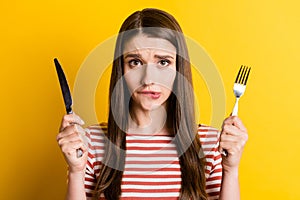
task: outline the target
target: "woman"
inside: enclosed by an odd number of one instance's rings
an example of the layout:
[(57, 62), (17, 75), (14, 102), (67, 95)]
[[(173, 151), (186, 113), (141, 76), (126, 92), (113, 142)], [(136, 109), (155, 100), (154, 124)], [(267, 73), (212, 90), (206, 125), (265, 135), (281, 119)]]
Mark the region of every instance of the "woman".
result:
[[(108, 123), (92, 126), (84, 130), (81, 126), (84, 122), (75, 114), (64, 115), (57, 139), (69, 167), (67, 199), (204, 199), (239, 199), (238, 168), (242, 150), (247, 139), (247, 132), (240, 119), (232, 116), (225, 119), (220, 133), (213, 128), (196, 125), (194, 110), (194, 98), (193, 93), (191, 71), (186, 44), (180, 27), (176, 20), (169, 14), (163, 11), (155, 9), (145, 9), (134, 13), (125, 20), (120, 29), (116, 45), (110, 85), (110, 105)], [(82, 157), (77, 157), (76, 152), (80, 148), (83, 152)], [(83, 135), (87, 138), (89, 144), (84, 144)], [(219, 154), (226, 150), (227, 156)]]

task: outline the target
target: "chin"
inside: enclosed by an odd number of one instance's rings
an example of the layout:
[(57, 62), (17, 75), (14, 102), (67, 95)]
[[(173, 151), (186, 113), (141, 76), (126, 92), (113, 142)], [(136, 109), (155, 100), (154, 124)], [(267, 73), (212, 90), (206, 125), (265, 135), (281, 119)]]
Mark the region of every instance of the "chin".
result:
[(145, 104), (143, 105), (142, 106), (142, 107), (144, 110), (151, 111), (158, 109), (164, 107), (162, 108), (166, 107), (164, 105), (166, 104)]

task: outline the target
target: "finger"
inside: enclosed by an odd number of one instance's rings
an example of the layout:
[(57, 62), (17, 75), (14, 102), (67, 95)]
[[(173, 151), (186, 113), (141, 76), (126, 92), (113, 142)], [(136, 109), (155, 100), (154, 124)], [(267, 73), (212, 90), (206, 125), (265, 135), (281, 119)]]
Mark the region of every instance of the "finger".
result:
[(78, 132), (78, 130), (76, 126), (78, 125), (74, 124), (69, 126), (68, 126), (61, 132), (57, 135), (56, 140), (59, 141), (59, 140), (72, 134)]
[(72, 146), (72, 152), (75, 152), (76, 153), (76, 157), (79, 158), (84, 156), (82, 156), (78, 157), (78, 150), (81, 150), (82, 152), (81, 156), (82, 155), (83, 155), (87, 152), (87, 148), (83, 142), (81, 141), (76, 141)]
[(235, 142), (220, 142), (220, 149), (223, 150), (219, 152), (221, 152), (226, 151), (227, 153), (228, 154), (233, 155), (235, 152), (234, 147), (236, 146)]
[(239, 135), (243, 134), (243, 131), (241, 130), (237, 127), (233, 125), (232, 125), (227, 124), (223, 125), (221, 133), (223, 133), (220, 135), (227, 135), (225, 134), (234, 135)]
[(61, 147), (61, 149), (66, 149), (64, 148), (72, 149), (70, 148), (76, 149), (80, 148), (77, 146), (80, 146), (82, 150), (87, 150), (87, 146), (79, 135), (74, 133), (74, 134), (68, 136), (63, 138), (60, 140), (58, 142)]
[(248, 139), (248, 135), (247, 134), (243, 134), (238, 136), (224, 135), (222, 139), (221, 141), (220, 139), (220, 147), (227, 150), (234, 149), (236, 151), (241, 151), (244, 147)]
[(75, 124), (84, 125), (84, 121), (77, 115), (74, 113), (70, 114), (68, 114), (63, 116), (62, 122), (60, 127), (60, 131), (64, 130), (64, 128), (67, 128), (65, 127), (72, 125), (70, 124)]
[(240, 137), (235, 136), (237, 135), (222, 134), (221, 135), (220, 141), (225, 142), (236, 142), (240, 140)]
[(82, 138), (81, 138), (79, 133), (74, 133), (72, 134), (59, 139), (58, 142), (59, 145), (62, 146), (66, 144), (69, 144), (79, 141), (83, 142)]
[(85, 135), (85, 131), (81, 126), (76, 124), (73, 124), (67, 127), (61, 132), (58, 134), (56, 140), (57, 138), (57, 141), (64, 137), (65, 137), (74, 133), (79, 133), (83, 135)]
[(247, 131), (246, 128), (242, 122), (241, 119), (235, 116), (233, 118), (233, 125), (237, 127), (241, 130), (245, 132)]
[(225, 153), (226, 151), (227, 156), (228, 154), (228, 150), (227, 150), (225, 145), (224, 147), (224, 142), (220, 142), (220, 144), (218, 150), (222, 155), (224, 151)]
[(243, 131), (246, 131), (246, 129), (242, 122), (240, 118), (236, 116), (230, 116), (224, 120), (223, 125), (223, 126), (227, 124), (228, 125), (233, 125), (237, 127)]
[[(229, 132), (226, 132), (223, 130), (220, 137), (220, 141), (225, 142), (236, 142), (240, 143), (244, 146), (248, 139), (248, 135), (247, 132), (242, 131), (233, 126), (228, 126), (232, 129), (236, 129), (231, 132), (227, 130)], [(224, 128), (226, 129), (226, 125)], [(238, 132), (235, 132), (236, 131)]]
[(242, 148), (241, 144), (240, 144), (236, 142), (220, 142), (220, 147), (224, 150), (226, 150), (229, 155), (234, 155), (240, 152), (241, 152)]
[(223, 154), (221, 153), (224, 152), (224, 149), (220, 146), (218, 148), (219, 153)]
[(82, 141), (78, 140), (76, 141), (75, 141), (71, 143), (66, 144), (61, 147), (63, 153), (68, 156), (76, 156), (77, 158), (77, 150), (80, 149), (84, 152), (83, 153), (87, 152), (87, 148), (85, 146)]
[(221, 154), (226, 151), (223, 147), (222, 145), (221, 147), (221, 143), (220, 141), (218, 148), (219, 153), (221, 153)]
[[(235, 145), (236, 146), (240, 149), (242, 149), (245, 145), (248, 139), (248, 136), (247, 135), (233, 136), (229, 135), (226, 135), (222, 136), (222, 137), (220, 141), (221, 144), (222, 142), (222, 146), (220, 143), (221, 149), (221, 151), (223, 147), (224, 148), (227, 150), (227, 148), (230, 148), (226, 145), (228, 144), (231, 145)], [(231, 147), (233, 146), (229, 146)]]
[(226, 149), (222, 146), (221, 147), (221, 143), (219, 143), (218, 149), (219, 153), (225, 156), (227, 156), (228, 153)]

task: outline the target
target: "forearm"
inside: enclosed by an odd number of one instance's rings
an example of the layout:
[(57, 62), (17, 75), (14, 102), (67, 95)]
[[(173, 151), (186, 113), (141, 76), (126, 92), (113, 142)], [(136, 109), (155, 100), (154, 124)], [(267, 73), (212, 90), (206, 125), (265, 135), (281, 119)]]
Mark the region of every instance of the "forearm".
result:
[(238, 169), (237, 169), (229, 171), (223, 170), (221, 191), (219, 200), (239, 200), (240, 198), (240, 192), (238, 176)]
[(74, 173), (70, 172), (68, 174), (68, 182), (67, 191), (66, 200), (86, 200), (86, 196), (84, 186), (84, 172), (78, 172)]

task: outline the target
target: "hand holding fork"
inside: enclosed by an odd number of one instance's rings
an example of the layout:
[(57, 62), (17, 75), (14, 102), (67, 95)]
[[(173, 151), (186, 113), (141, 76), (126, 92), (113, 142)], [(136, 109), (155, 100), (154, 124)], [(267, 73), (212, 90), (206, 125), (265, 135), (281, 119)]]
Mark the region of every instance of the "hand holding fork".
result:
[[(231, 117), (232, 116), (237, 116), (238, 112), (238, 103), (240, 98), (244, 93), (246, 88), (246, 84), (248, 79), (251, 68), (249, 68), (245, 66), (242, 65), (240, 68), (235, 81), (233, 89), (234, 90), (234, 94), (236, 98), (236, 100), (232, 113)], [(232, 119), (234, 118), (230, 117), (224, 121), (222, 129), (223, 129), (222, 132), (224, 133), (224, 127), (229, 125), (230, 126), (236, 126), (236, 124), (241, 124), (241, 122), (237, 123), (238, 122), (233, 123)], [(220, 148), (224, 150), (221, 151), (224, 156), (227, 157), (228, 155), (228, 151), (226, 149)], [(224, 141), (226, 141), (227, 140), (223, 138), (228, 134), (223, 134), (221, 142)], [(244, 129), (243, 125), (240, 125), (239, 129), (240, 128)], [(242, 140), (239, 140), (239, 142), (242, 142)], [(245, 139), (244, 139), (245, 141), (247, 140)], [(232, 134), (235, 135), (237, 134)]]

